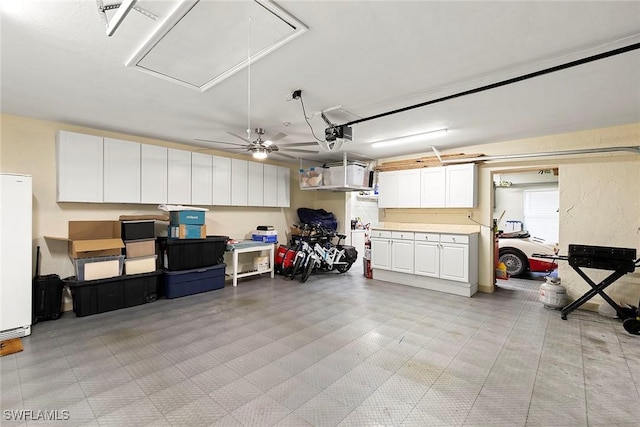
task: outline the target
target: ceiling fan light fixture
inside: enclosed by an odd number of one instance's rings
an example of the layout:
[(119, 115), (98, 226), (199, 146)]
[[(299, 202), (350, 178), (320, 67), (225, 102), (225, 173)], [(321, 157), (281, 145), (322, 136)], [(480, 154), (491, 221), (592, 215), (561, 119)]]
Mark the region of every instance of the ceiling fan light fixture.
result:
[(267, 151), (264, 149), (255, 149), (252, 154), (253, 158), (261, 160), (263, 160), (267, 158)]
[(382, 148), (402, 144), (406, 144), (418, 142), (423, 140), (446, 135), (449, 129), (444, 128), (421, 133), (394, 138), (372, 142), (371, 145), (372, 148)]

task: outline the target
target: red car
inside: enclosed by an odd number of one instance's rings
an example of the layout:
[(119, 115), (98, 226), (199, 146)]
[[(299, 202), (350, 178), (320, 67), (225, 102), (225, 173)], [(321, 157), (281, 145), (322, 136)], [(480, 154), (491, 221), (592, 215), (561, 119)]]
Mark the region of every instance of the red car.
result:
[(528, 272), (551, 272), (557, 269), (557, 263), (553, 260), (542, 258), (534, 258), (531, 254), (538, 254), (553, 255), (557, 254), (558, 250), (557, 244), (548, 243), (541, 239), (530, 237), (528, 233), (520, 233), (515, 234), (503, 235), (499, 237), (499, 262), (505, 263), (509, 276), (516, 277), (521, 276)]

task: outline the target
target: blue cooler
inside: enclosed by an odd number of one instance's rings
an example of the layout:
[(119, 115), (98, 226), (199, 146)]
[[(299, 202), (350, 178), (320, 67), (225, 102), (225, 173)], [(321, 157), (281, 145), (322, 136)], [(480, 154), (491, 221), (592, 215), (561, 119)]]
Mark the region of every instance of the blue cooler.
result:
[(170, 299), (223, 288), (225, 283), (225, 264), (219, 264), (213, 266), (189, 270), (173, 271), (163, 271), (164, 277), (164, 288), (166, 298)]

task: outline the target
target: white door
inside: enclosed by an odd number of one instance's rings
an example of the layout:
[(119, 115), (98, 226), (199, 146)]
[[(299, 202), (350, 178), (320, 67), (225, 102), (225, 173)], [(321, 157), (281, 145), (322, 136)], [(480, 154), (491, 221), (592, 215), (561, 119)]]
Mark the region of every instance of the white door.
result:
[(264, 206), (264, 168), (262, 163), (254, 162), (248, 162), (248, 173), (247, 202), (248, 206)]
[(278, 166), (277, 203), (277, 207), (290, 207), (290, 170), (288, 167), (284, 167)]
[(263, 201), (265, 207), (276, 207), (278, 202), (277, 198), (278, 190), (278, 167), (274, 165), (264, 164), (263, 167), (264, 185), (263, 183), (264, 193), (264, 197)]
[(189, 151), (168, 148), (168, 182), (167, 186), (168, 190), (168, 204), (191, 204), (191, 152)]
[(397, 207), (402, 208), (420, 208), (420, 181), (421, 181), (419, 168), (413, 170), (404, 170), (398, 172), (397, 193)]
[(162, 204), (167, 203), (168, 179), (168, 151), (166, 147), (143, 144), (141, 146), (141, 203)]
[(237, 159), (231, 159), (231, 204), (234, 206), (247, 206), (248, 200), (248, 161)]
[(420, 206), (423, 208), (441, 208), (445, 207), (446, 199), (445, 182), (446, 176), (444, 167), (429, 167), (420, 170)]
[(398, 202), (398, 171), (393, 171), (391, 172), (379, 172), (378, 177), (379, 191), (378, 207), (383, 208), (388, 208), (396, 207)]
[(63, 131), (59, 131), (56, 139), (57, 179), (57, 202), (103, 202), (103, 138), (95, 136)]
[(477, 193), (476, 186), (477, 166), (474, 164), (456, 165), (446, 166), (446, 206), (450, 208), (458, 207), (461, 208), (474, 208), (477, 204)]
[(420, 241), (416, 240), (414, 250), (415, 251), (414, 258), (414, 268), (415, 274), (424, 276), (435, 277), (439, 277), (440, 261), (440, 250), (438, 242)]
[(388, 239), (375, 239), (371, 238), (371, 266), (373, 269), (390, 270), (391, 268), (391, 241)]
[(108, 138), (104, 138), (104, 202), (123, 203), (140, 203), (141, 199), (141, 144), (134, 142)]
[(211, 155), (193, 152), (191, 158), (192, 162), (191, 169), (191, 204), (206, 205), (204, 206), (212, 205), (213, 159)]
[(444, 279), (462, 282), (469, 282), (469, 266), (468, 245), (445, 243), (441, 243), (440, 262), (440, 277)]
[(231, 159), (226, 157), (213, 156), (213, 205), (222, 206), (227, 206), (231, 204)]
[(414, 251), (414, 240), (399, 240), (393, 239), (391, 245), (392, 263), (391, 268), (393, 271), (412, 274), (413, 273)]

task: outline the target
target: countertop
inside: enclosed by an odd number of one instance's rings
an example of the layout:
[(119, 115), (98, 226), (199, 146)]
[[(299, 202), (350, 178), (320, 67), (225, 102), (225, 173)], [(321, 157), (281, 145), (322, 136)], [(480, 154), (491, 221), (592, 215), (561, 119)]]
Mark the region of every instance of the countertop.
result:
[(462, 234), (469, 234), (480, 233), (480, 225), (445, 224), (435, 224), (413, 223), (397, 223), (388, 222), (384, 223), (380, 223), (370, 226), (372, 230), (406, 231), (443, 233)]

